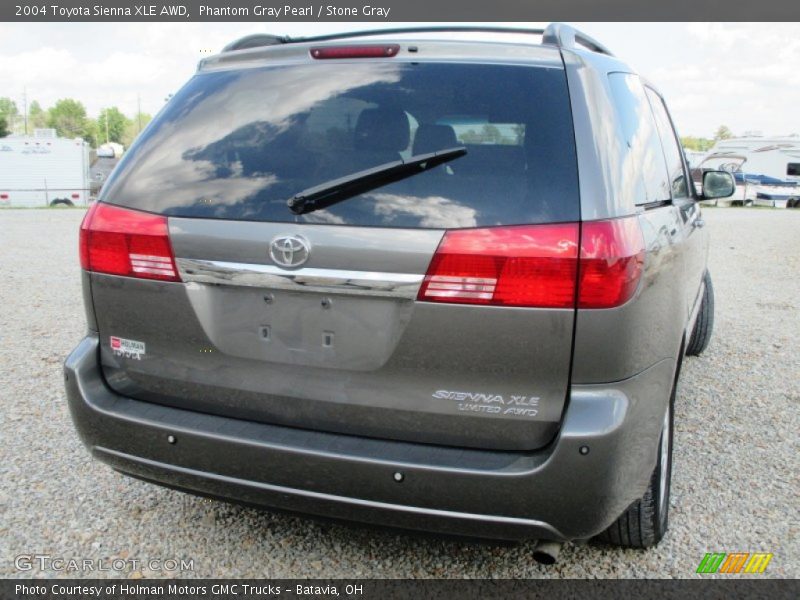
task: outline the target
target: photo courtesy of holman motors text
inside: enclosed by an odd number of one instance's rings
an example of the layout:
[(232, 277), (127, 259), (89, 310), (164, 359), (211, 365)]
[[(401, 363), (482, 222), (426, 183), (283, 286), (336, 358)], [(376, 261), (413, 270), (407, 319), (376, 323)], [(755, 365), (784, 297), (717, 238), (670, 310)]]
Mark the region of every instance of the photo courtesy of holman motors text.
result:
[(359, 584), (328, 584), (324, 585), (296, 584), (289, 587), (279, 584), (221, 583), (197, 584), (180, 583), (160, 584), (150, 584), (131, 582), (97, 585), (81, 585), (61, 583), (57, 584), (15, 584), (14, 593), (22, 597), (51, 595), (57, 597), (71, 597), (78, 596), (90, 598), (115, 597), (134, 597), (146, 595), (151, 597), (182, 596), (221, 596), (274, 597), (283, 595), (299, 597), (308, 596), (337, 596), (358, 597), (364, 595), (364, 586)]

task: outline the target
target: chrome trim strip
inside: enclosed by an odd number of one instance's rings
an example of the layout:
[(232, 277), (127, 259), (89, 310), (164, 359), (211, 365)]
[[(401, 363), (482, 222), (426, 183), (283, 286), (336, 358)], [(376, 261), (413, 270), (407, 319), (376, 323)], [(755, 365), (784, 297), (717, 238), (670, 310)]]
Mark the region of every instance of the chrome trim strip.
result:
[(410, 300), (416, 297), (424, 275), (410, 274), (311, 268), (288, 270), (272, 265), (203, 260), (199, 259), (177, 258), (176, 262), (181, 278), (185, 282), (191, 282), (211, 284), (256, 287), (294, 291), (305, 291), (332, 294), (397, 298)]

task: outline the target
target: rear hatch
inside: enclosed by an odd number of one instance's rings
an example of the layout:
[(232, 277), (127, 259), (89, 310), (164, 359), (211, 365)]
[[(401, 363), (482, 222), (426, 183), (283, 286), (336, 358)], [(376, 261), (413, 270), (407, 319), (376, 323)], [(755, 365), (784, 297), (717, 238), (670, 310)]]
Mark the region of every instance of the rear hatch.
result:
[[(101, 341), (101, 361), (109, 386), (130, 397), (194, 410), (302, 428), (415, 442), (510, 450), (545, 446), (556, 433), (568, 391), (573, 325), (579, 201), (574, 139), (564, 70), (556, 51), (529, 47), (525, 65), (419, 59), (427, 48), (435, 59), (435, 42), (410, 55), (404, 46), (392, 58), (313, 60), (305, 48), (303, 60), (217, 67), (197, 74), (167, 105), (129, 151), (104, 188), (94, 222), (85, 224), (85, 267), (92, 271), (91, 290)], [(434, 161), (390, 181), (378, 181), (298, 215), (286, 203), (304, 191), (368, 169), (454, 148), (466, 151), (436, 165)]]

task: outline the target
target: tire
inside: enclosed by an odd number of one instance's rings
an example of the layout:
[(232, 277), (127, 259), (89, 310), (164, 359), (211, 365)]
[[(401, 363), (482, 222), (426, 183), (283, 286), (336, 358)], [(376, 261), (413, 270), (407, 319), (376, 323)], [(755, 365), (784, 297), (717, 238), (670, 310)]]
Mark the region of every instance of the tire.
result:
[(744, 201), (744, 206), (747, 207), (753, 207), (754, 205), (754, 201), (749, 199)]
[(695, 325), (691, 336), (686, 348), (686, 354), (692, 356), (698, 356), (707, 348), (713, 331), (714, 317), (714, 295), (712, 281), (709, 273), (706, 271), (703, 279), (704, 287), (704, 293), (703, 297)]
[(73, 207), (74, 205), (70, 200), (66, 199), (58, 199), (51, 201), (50, 206), (54, 207), (62, 205), (64, 206)]
[(658, 460), (647, 489), (643, 497), (635, 502), (613, 523), (594, 539), (599, 542), (622, 547), (642, 549), (654, 546), (663, 538), (668, 528), (669, 514), (670, 485), (672, 465), (673, 427), (673, 413), (675, 393), (677, 385), (676, 380), (668, 405), (659, 442)]

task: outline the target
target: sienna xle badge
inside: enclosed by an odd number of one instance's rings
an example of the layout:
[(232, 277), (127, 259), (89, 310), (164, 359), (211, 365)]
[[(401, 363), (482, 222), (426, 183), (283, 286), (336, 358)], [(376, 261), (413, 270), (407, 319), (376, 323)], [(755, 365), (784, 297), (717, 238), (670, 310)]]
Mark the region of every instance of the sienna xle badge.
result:
[(646, 547), (659, 542), (667, 526), (675, 386), (684, 354), (699, 354), (710, 340), (714, 296), (706, 266), (707, 234), (697, 200), (729, 195), (734, 187), (728, 173), (705, 172), (701, 196), (695, 191), (669, 114), (659, 92), (598, 43), (563, 24), (520, 35), (494, 28), (495, 42), (470, 41), (471, 28), (364, 32), (294, 40), (261, 35), (241, 40), (201, 63), (197, 73), (148, 126), (117, 167), (82, 223), (80, 252), (89, 332), (66, 361), (67, 390), (75, 426), (95, 457), (123, 473), (190, 492), (312, 514), (457, 534), (540, 541), (536, 558), (553, 561), (559, 543), (596, 537), (622, 546)]

